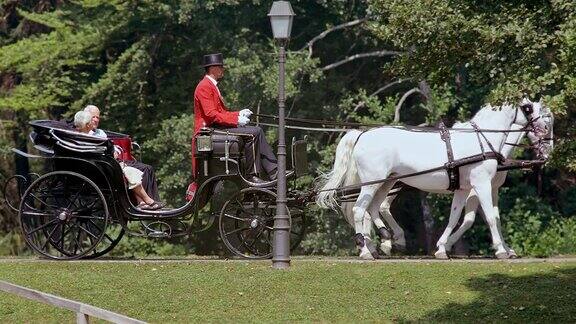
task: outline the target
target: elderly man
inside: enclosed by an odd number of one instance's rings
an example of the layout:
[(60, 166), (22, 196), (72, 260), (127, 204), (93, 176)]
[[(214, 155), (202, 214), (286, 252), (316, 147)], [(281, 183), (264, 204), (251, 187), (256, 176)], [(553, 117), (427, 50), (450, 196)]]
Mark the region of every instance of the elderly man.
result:
[(205, 76), (199, 83), (196, 88), (194, 94), (195, 134), (203, 127), (212, 127), (224, 129), (231, 133), (252, 134), (255, 142), (248, 142), (245, 146), (246, 168), (245, 172), (248, 176), (248, 180), (257, 183), (265, 182), (256, 176), (263, 170), (267, 173), (269, 178), (272, 180), (276, 179), (277, 173), (277, 160), (270, 145), (266, 141), (262, 128), (255, 126), (246, 126), (250, 121), (250, 117), (253, 112), (248, 109), (244, 109), (240, 111), (230, 111), (226, 106), (218, 87), (218, 83), (223, 77), (225, 68), (222, 53), (204, 55), (204, 62)]
[[(156, 201), (159, 201), (159, 196), (157, 184), (153, 167), (151, 166), (135, 160), (128, 160), (123, 162), (125, 162), (127, 166), (133, 167), (143, 172), (142, 186), (149, 196)], [(107, 138), (107, 134), (103, 130), (98, 128), (100, 120), (100, 110), (97, 106), (93, 105), (89, 105), (84, 108), (84, 111), (88, 112), (92, 117), (92, 122), (93, 128), (90, 134), (98, 137)]]

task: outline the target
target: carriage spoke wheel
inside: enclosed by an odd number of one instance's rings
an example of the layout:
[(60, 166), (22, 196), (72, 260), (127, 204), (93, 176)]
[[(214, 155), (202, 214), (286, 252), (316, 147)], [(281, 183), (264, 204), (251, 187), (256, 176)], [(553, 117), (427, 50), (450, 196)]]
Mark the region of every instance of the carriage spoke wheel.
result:
[(236, 255), (252, 259), (261, 259), (270, 258), (272, 254), (273, 225), (276, 212), (276, 194), (266, 189), (252, 188), (248, 188), (240, 191), (232, 196), (223, 206), (219, 219), (219, 227), (221, 239), (229, 250)]
[[(3, 191), (4, 195), (4, 200), (6, 204), (12, 212), (17, 213), (19, 209), (18, 208), (20, 204), (23, 193), (28, 186), (29, 182), (27, 178), (21, 175), (15, 175), (7, 179), (4, 185)], [(13, 197), (9, 194), (12, 190), (14, 192)]]
[(303, 239), (304, 235), (305, 235), (306, 221), (305, 213), (303, 208), (295, 207), (290, 208), (291, 224), (290, 222), (291, 227), (290, 232), (290, 246), (292, 250), (296, 249)]
[[(82, 259), (94, 259), (104, 255), (111, 251), (120, 241), (124, 235), (125, 231), (124, 227), (120, 224), (115, 222), (110, 222), (107, 226), (101, 241), (91, 252), (83, 256), (82, 255)], [(100, 227), (95, 225), (91, 223), (88, 227), (90, 227), (92, 231), (97, 231), (95, 232), (103, 231)]]
[(108, 208), (103, 194), (93, 181), (82, 175), (73, 172), (57, 171), (42, 176), (32, 183), (23, 195), (19, 210), (21, 227), (26, 241), (31, 248), (38, 253), (49, 258), (61, 260), (70, 260), (80, 258), (92, 252), (105, 236), (109, 220)]

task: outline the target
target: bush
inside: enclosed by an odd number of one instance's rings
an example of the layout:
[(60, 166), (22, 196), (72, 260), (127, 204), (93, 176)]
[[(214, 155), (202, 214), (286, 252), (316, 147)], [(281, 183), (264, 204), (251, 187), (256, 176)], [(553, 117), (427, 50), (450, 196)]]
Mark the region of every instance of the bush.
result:
[(25, 241), (23, 237), (20, 233), (20, 229), (18, 228), (12, 232), (0, 235), (0, 256), (9, 256), (24, 255), (28, 255), (32, 252), (28, 248)]
[(548, 227), (538, 237), (531, 245), (525, 244), (524, 247), (526, 255), (544, 257), (556, 255), (572, 255), (576, 253), (576, 218), (564, 218), (562, 219), (553, 219)]
[(117, 246), (110, 252), (110, 256), (133, 257), (141, 258), (139, 257), (160, 256), (180, 256), (188, 254), (184, 245), (179, 243), (173, 244), (164, 239), (154, 239), (135, 236), (125, 235)]

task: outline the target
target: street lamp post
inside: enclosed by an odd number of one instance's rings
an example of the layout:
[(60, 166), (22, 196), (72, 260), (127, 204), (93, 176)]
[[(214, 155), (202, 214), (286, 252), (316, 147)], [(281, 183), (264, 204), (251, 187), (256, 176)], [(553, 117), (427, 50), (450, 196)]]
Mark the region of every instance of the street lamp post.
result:
[(277, 171), (277, 190), (276, 213), (274, 220), (273, 254), (272, 265), (274, 269), (284, 269), (290, 267), (290, 221), (287, 213), (286, 184), (286, 154), (285, 131), (285, 64), (286, 58), (285, 47), (290, 36), (294, 14), (289, 1), (274, 1), (271, 9), (268, 15), (270, 18), (274, 38), (280, 43), (279, 54), (279, 77), (278, 104), (279, 108), (278, 113), (279, 122), (278, 135), (278, 149), (277, 156), (278, 160)]

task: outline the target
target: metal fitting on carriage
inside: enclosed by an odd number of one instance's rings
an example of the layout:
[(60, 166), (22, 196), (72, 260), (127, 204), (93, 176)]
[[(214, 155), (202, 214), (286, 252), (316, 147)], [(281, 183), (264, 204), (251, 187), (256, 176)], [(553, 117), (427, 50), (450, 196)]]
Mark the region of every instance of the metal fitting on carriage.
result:
[(228, 139), (229, 135), (229, 134), (228, 130), (226, 133), (225, 148), (225, 166), (227, 176), (229, 173), (229, 163), (228, 165), (229, 159), (229, 147), (230, 143)]

